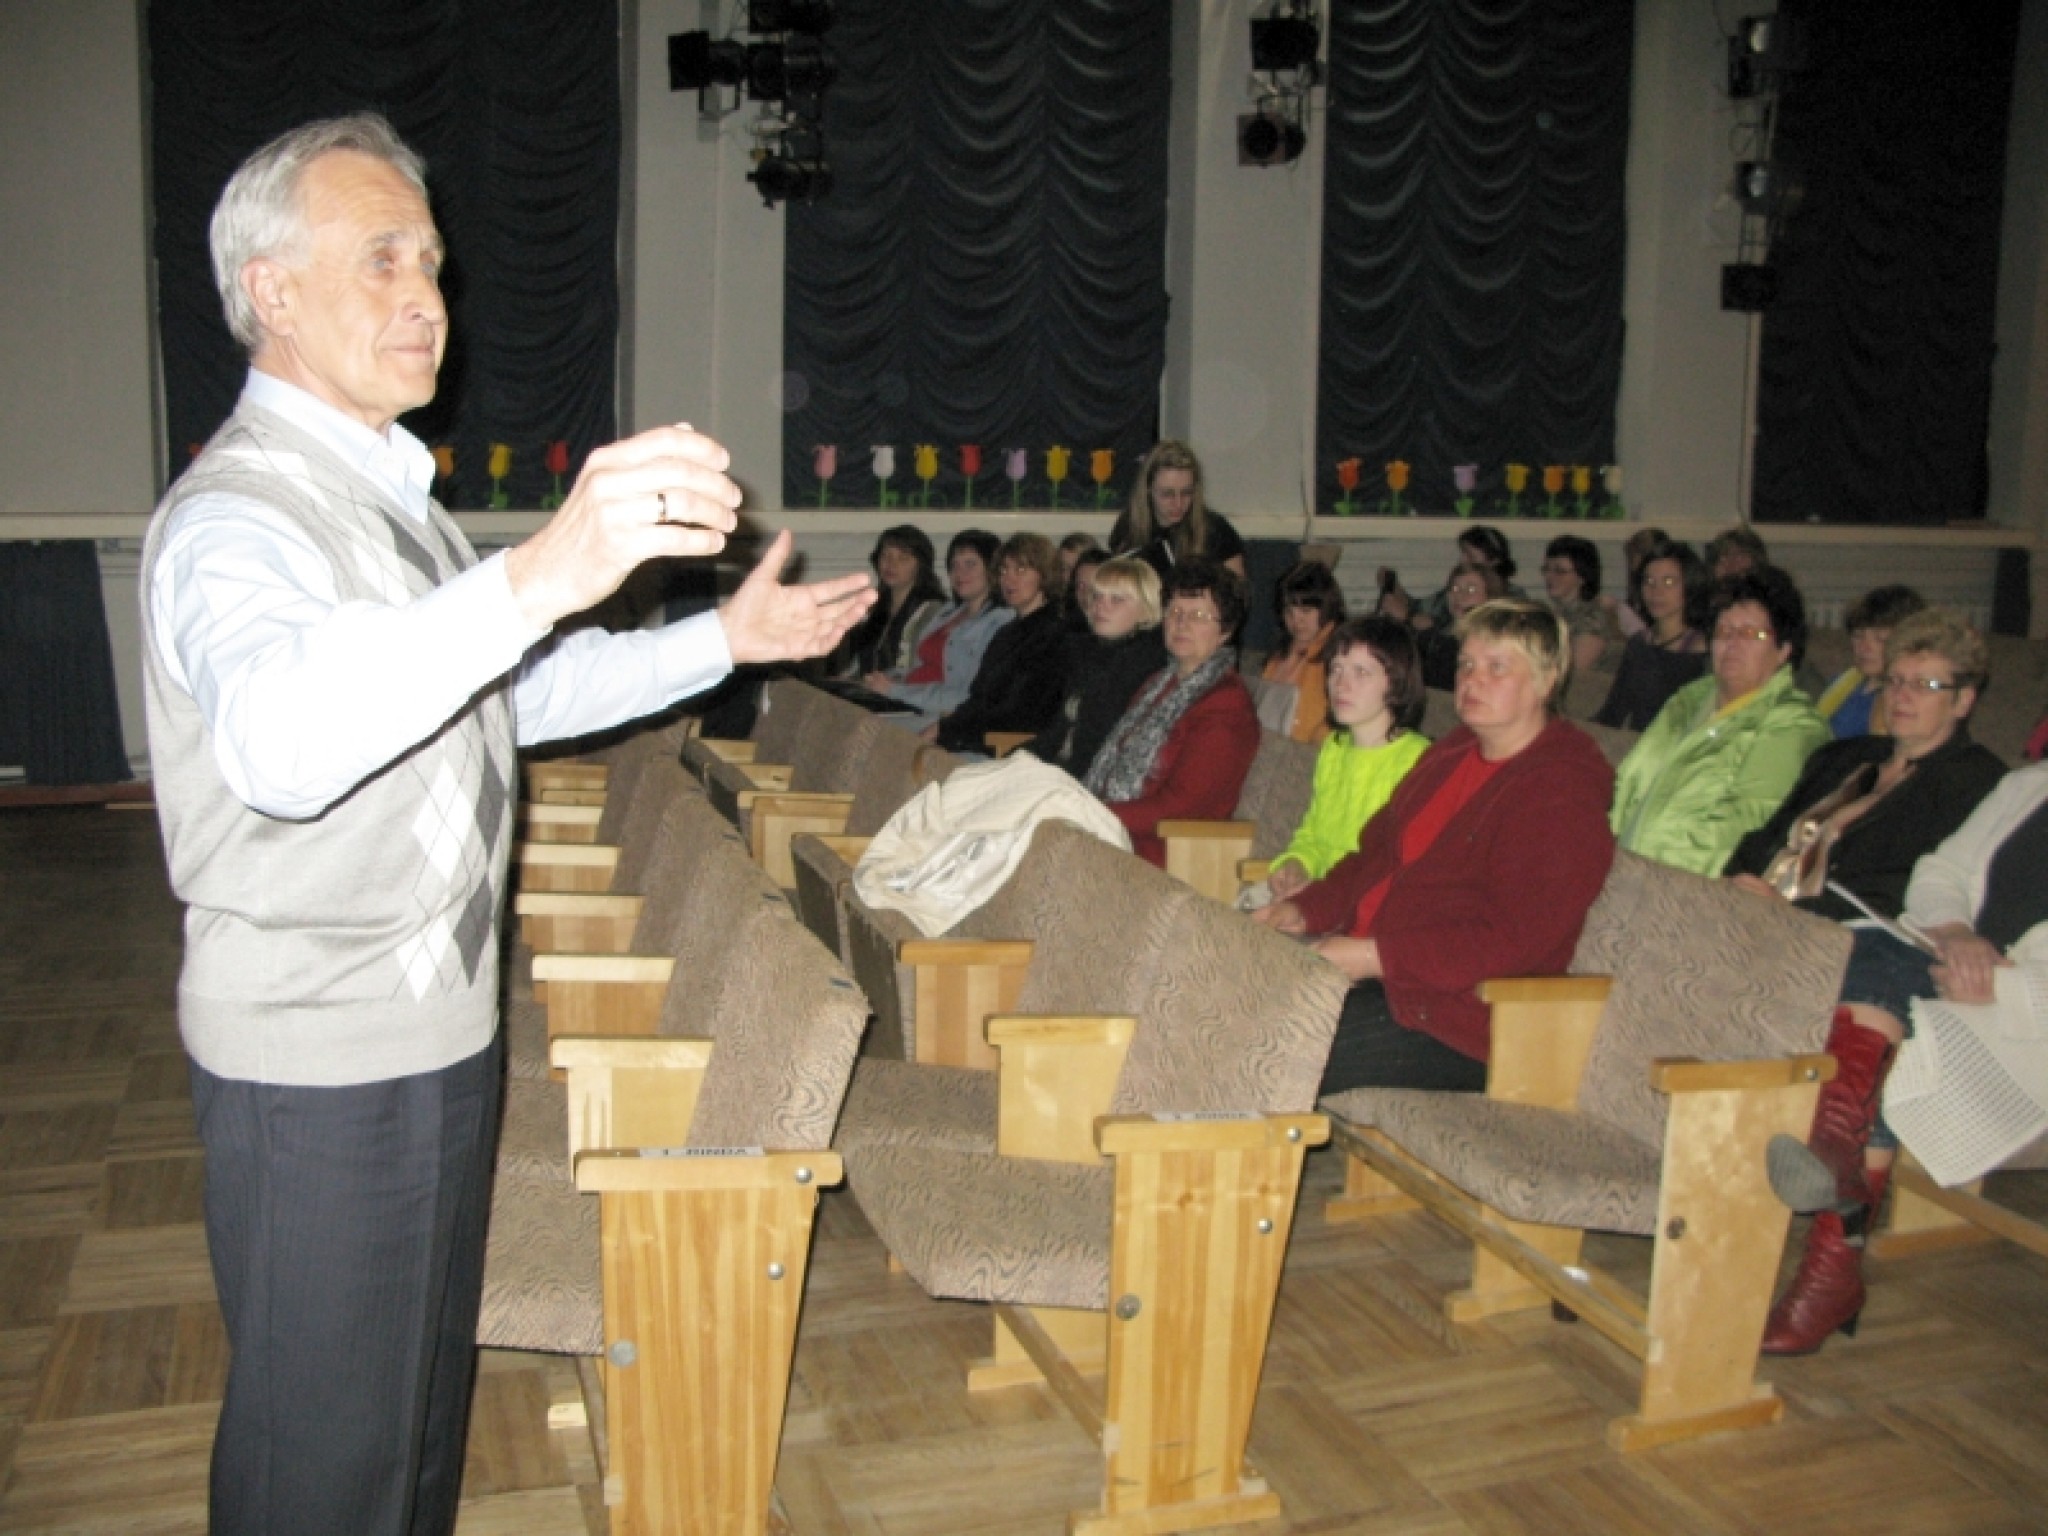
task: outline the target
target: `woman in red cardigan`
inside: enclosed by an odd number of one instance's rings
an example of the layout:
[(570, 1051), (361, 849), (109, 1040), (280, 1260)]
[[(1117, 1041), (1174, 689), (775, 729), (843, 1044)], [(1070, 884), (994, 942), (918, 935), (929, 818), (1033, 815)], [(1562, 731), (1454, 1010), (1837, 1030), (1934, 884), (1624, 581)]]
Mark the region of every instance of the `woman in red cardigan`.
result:
[(1569, 669), (1569, 633), (1544, 606), (1519, 598), (1487, 602), (1461, 620), (1456, 702), (1461, 725), (1433, 746), (1362, 834), (1360, 847), (1319, 882), (1253, 916), (1286, 933), (1319, 936), (1316, 949), (1353, 979), (1321, 1086), (1324, 1095), (1366, 1085), (1482, 1092), (1489, 1049), (1489, 1017), (1474, 988), (1489, 978), (1563, 973), (1572, 958), (1585, 915), (1606, 878), (1615, 846), (1606, 820), (1613, 772), (1587, 734), (1552, 714)]
[(1181, 818), (1220, 820), (1231, 818), (1259, 743), (1259, 726), (1250, 692), (1237, 672), (1234, 640), (1245, 614), (1244, 587), (1236, 572), (1207, 558), (1189, 557), (1174, 566), (1162, 584), (1163, 630), (1170, 664), (1143, 684), (1100, 748), (1084, 782), (1124, 824), (1140, 857), (1164, 867), (1164, 844), (1155, 831), (1160, 821)]

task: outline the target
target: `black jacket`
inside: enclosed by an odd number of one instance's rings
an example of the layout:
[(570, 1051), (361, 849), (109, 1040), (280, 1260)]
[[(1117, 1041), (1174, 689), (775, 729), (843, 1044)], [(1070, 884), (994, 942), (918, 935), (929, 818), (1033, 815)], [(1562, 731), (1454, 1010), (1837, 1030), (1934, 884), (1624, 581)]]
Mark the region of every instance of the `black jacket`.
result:
[[(1888, 918), (1901, 914), (1914, 863), (1958, 829), (2006, 770), (2001, 760), (1959, 728), (1949, 741), (1919, 761), (1905, 779), (1870, 810), (1847, 827), (1830, 855), (1827, 874)], [(1785, 843), (1801, 815), (1839, 787), (1860, 765), (1885, 762), (1895, 747), (1891, 737), (1865, 736), (1830, 742), (1814, 752), (1776, 815), (1739, 844), (1724, 868), (1724, 875), (1762, 874)], [(1860, 915), (1854, 907), (1829, 891), (1799, 905), (1804, 909), (1839, 922)]]
[(988, 732), (1036, 732), (1051, 722), (1057, 714), (1066, 689), (1068, 636), (1057, 604), (1045, 603), (1037, 610), (998, 629), (988, 644), (966, 700), (940, 722), (938, 742), (949, 751), (986, 753), (984, 738)]
[(1078, 780), (1086, 777), (1093, 759), (1144, 681), (1167, 665), (1162, 629), (1155, 625), (1106, 642), (1091, 634), (1071, 640), (1070, 685), (1058, 716), (1023, 748), (1046, 762), (1062, 768)]

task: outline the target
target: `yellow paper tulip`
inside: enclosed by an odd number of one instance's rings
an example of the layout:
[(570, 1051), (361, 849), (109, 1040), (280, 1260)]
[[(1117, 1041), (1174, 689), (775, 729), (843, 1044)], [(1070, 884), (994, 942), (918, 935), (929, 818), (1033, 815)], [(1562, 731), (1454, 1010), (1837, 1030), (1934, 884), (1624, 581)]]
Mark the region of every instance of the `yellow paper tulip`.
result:
[(1070, 464), (1070, 455), (1068, 450), (1062, 446), (1055, 446), (1048, 450), (1046, 461), (1046, 470), (1048, 478), (1055, 484), (1062, 483), (1067, 476)]
[(1592, 481), (1592, 473), (1589, 466), (1577, 465), (1571, 467), (1571, 487), (1575, 495), (1583, 497), (1590, 493)]
[(490, 477), (494, 479), (503, 479), (510, 471), (512, 452), (508, 444), (493, 443), (490, 448), (487, 466)]
[(918, 478), (928, 480), (935, 478), (938, 473), (938, 458), (936, 446), (929, 444), (920, 444), (915, 446), (914, 472)]
[(1505, 466), (1505, 485), (1510, 493), (1518, 495), (1526, 489), (1529, 481), (1530, 467), (1524, 464), (1511, 464)]

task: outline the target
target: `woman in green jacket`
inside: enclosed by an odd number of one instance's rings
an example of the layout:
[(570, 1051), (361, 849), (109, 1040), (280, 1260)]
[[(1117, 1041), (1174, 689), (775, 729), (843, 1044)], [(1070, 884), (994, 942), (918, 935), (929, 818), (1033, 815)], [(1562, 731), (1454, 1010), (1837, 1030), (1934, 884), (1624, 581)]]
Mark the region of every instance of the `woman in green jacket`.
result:
[(1426, 693), (1413, 632), (1400, 621), (1375, 616), (1346, 621), (1331, 636), (1326, 677), (1331, 723), (1337, 728), (1322, 744), (1316, 763), (1311, 802), (1287, 849), (1274, 860), (1267, 879), (1275, 900), (1285, 900), (1357, 849), (1362, 827), (1384, 805), (1430, 743), (1416, 730), (1425, 709)]
[(1710, 674), (1676, 692), (1627, 756), (1618, 770), (1611, 825), (1622, 848), (1706, 876), (1717, 876), (1739, 841), (1770, 818), (1798, 778), (1807, 757), (1830, 737), (1829, 728), (1792, 678), (1804, 651), (1806, 629), (1802, 597), (1788, 575), (1766, 565), (1721, 582), (1714, 591)]

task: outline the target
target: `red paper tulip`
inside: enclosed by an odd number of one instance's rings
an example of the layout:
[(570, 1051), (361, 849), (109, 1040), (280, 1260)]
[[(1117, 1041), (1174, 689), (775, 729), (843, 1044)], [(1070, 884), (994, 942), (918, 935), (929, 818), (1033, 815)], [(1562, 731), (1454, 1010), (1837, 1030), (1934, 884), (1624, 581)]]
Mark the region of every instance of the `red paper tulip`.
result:
[(557, 440), (548, 443), (544, 457), (544, 466), (549, 473), (556, 475), (567, 474), (569, 467), (569, 453), (566, 441)]
[(1340, 487), (1347, 495), (1359, 487), (1362, 461), (1356, 457), (1337, 461), (1336, 468), (1337, 481)]
[(961, 470), (962, 474), (970, 478), (978, 476), (982, 468), (982, 451), (980, 445), (968, 444), (959, 448)]

